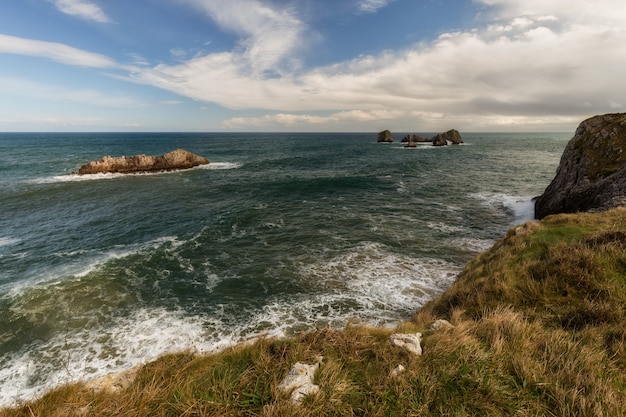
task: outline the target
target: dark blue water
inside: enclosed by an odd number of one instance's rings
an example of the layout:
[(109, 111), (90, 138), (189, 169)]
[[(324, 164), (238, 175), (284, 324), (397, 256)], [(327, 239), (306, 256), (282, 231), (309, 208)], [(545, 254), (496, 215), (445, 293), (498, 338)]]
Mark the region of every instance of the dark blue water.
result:
[[(533, 217), (531, 198), (541, 193), (552, 178), (569, 134), (465, 134), (465, 146), (403, 148), (403, 143), (378, 144), (373, 134), (98, 134), (6, 134), (0, 135), (0, 406), (14, 403), (63, 382), (97, 377), (145, 362), (167, 352), (190, 348), (207, 352), (264, 334), (287, 335), (318, 327), (343, 327), (349, 320), (387, 326), (408, 318), (419, 306), (448, 287), (466, 262), (506, 233), (507, 228)], [(133, 175), (72, 175), (82, 164), (105, 155), (161, 154), (180, 147), (209, 158), (209, 166), (179, 172)]]

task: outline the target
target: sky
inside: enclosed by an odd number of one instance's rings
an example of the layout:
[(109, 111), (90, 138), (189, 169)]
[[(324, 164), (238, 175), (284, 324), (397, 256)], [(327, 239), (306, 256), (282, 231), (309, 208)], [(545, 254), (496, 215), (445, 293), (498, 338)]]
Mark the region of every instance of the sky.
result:
[(626, 111), (626, 0), (366, 0), (18, 0), (0, 4), (0, 131), (204, 131), (375, 132), (386, 129), (402, 132), (436, 132), (454, 128), (464, 132), (571, 132), (585, 118), (598, 114)]

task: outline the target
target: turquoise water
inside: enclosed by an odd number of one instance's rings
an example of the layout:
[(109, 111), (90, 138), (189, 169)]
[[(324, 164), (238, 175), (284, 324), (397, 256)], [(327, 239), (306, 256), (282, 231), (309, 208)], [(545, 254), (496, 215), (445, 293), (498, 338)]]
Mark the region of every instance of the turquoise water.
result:
[[(509, 227), (533, 218), (531, 197), (541, 194), (552, 178), (570, 134), (464, 134), (465, 146), (404, 148), (402, 143), (378, 144), (374, 134), (95, 134), (4, 134), (0, 136), (0, 406), (31, 398), (63, 382), (90, 379), (146, 362), (164, 353), (191, 348), (204, 353), (263, 335), (286, 335), (321, 327), (342, 327), (353, 321), (385, 326), (407, 319), (418, 307), (447, 288), (466, 262), (505, 234)], [(72, 175), (82, 164), (105, 155), (161, 154), (180, 147), (209, 158), (210, 165), (181, 172), (132, 175)]]

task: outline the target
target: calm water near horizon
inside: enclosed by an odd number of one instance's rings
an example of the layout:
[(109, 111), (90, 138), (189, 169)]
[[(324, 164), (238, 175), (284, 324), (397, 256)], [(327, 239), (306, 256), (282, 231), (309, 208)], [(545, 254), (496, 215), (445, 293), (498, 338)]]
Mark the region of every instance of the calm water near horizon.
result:
[[(0, 407), (30, 398), (64, 382), (91, 379), (147, 362), (167, 352), (189, 349), (208, 352), (261, 335), (283, 336), (322, 327), (340, 328), (352, 321), (384, 326), (408, 319), (415, 310), (448, 287), (467, 261), (488, 248), (512, 226), (533, 218), (532, 197), (540, 195), (553, 177), (562, 152), (572, 134), (463, 134), (466, 145), (405, 149), (397, 132), (395, 144), (377, 144), (375, 133), (279, 133), (0, 133)], [(179, 147), (209, 158), (210, 165), (179, 172), (130, 175), (73, 175), (82, 164), (105, 155), (161, 155)]]

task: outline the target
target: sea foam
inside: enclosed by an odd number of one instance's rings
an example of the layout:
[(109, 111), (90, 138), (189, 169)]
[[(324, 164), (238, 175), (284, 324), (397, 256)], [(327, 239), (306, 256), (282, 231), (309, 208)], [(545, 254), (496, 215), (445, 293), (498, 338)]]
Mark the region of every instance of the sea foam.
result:
[(534, 219), (534, 204), (532, 196), (519, 196), (500, 193), (492, 193), (484, 192), (472, 194), (471, 196), (483, 202), (488, 207), (498, 212), (507, 212), (513, 215), (512, 225), (520, 224)]
[(152, 176), (174, 174), (183, 172), (203, 169), (204, 170), (227, 170), (240, 168), (245, 164), (233, 162), (211, 162), (211, 163), (194, 167), (184, 170), (158, 171), (154, 172), (120, 173), (102, 173), (79, 175), (75, 173), (71, 173), (63, 175), (58, 175), (47, 177), (37, 178), (27, 181), (30, 183), (39, 184), (63, 183), (92, 181), (111, 180), (136, 176)]

